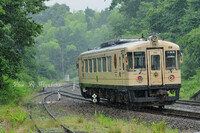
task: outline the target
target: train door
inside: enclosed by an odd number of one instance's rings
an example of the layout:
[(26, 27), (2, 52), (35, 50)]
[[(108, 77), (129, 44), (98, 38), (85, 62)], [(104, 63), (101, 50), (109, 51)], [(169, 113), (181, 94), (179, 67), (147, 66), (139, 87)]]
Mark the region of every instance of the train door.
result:
[(163, 57), (163, 53), (162, 49), (150, 49), (152, 50), (147, 50), (148, 58), (148, 72), (149, 86), (159, 85), (163, 85), (163, 59), (162, 61)]

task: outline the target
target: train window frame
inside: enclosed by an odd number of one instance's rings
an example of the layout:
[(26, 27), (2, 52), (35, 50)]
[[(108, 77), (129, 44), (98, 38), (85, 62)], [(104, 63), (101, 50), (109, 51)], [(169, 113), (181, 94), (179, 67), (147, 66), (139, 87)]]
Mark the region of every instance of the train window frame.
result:
[[(166, 68), (166, 70), (172, 70), (177, 68), (176, 61), (177, 60), (176, 53), (177, 53), (176, 50), (167, 50), (165, 51), (165, 68)], [(173, 56), (172, 54), (174, 54), (175, 57), (173, 59), (175, 59), (175, 61), (173, 61), (173, 64), (174, 66), (171, 65), (171, 66), (169, 66), (170, 63), (168, 63), (170, 61), (168, 60), (168, 62), (167, 62), (167, 56), (168, 56), (168, 54), (171, 54), (171, 57), (170, 58), (172, 59), (172, 56)], [(169, 59), (169, 58), (168, 59)]]
[(127, 64), (128, 62), (127, 67), (127, 71), (133, 71), (133, 52), (127, 52), (127, 62), (128, 60)]
[[(135, 64), (133, 66), (134, 66), (134, 71), (138, 70), (145, 71), (146, 70), (146, 52), (143, 51), (134, 51), (133, 54), (134, 57), (133, 58), (134, 60), (133, 63)], [(144, 57), (139, 57), (139, 58), (143, 58), (142, 61), (143, 62), (141, 66), (135, 65), (140, 63), (136, 63), (136, 60), (138, 60), (138, 59), (136, 59), (136, 57), (138, 58), (139, 53), (141, 53), (142, 56)], [(136, 53), (137, 53), (137, 56), (136, 56)], [(141, 61), (139, 61), (141, 63)], [(140, 60), (140, 59), (139, 59)]]
[(87, 60), (90, 62), (88, 62), (89, 64), (89, 72), (92, 73), (92, 59)]
[(93, 72), (97, 72), (97, 67), (96, 62), (97, 64), (96, 58), (93, 58)]
[(108, 64), (107, 62), (108, 66), (108, 72), (112, 72), (112, 57), (111, 56), (107, 56), (107, 60)]
[(106, 67), (107, 69), (106, 65), (107, 67), (106, 63), (107, 65), (106, 61), (106, 57), (102, 57), (102, 59), (103, 71), (101, 72), (107, 72), (107, 71)]
[(101, 58), (97, 58), (98, 62), (98, 72), (101, 72)]
[(88, 60), (86, 59), (84, 60), (85, 64), (84, 62), (85, 66), (85, 72), (88, 73)]

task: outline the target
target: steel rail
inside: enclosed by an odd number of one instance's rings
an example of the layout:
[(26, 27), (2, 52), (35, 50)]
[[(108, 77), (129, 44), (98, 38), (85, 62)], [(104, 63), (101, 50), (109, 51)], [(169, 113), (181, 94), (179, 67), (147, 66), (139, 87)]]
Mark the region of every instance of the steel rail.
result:
[(198, 120), (200, 120), (200, 113), (193, 112), (187, 111), (178, 110), (172, 109), (163, 109), (162, 112), (162, 114), (167, 115), (177, 116), (185, 118), (193, 119)]
[(56, 118), (49, 110), (45, 104), (46, 99), (51, 96), (55, 94), (56, 94), (56, 92), (52, 92), (52, 93), (44, 97), (43, 101), (43, 105), (45, 108), (47, 112), (55, 121), (59, 123), (62, 128), (63, 128), (66, 133), (76, 133), (65, 126), (65, 125), (59, 122)]
[[(144, 112), (146, 112), (154, 114), (158, 114), (170, 116), (174, 116), (178, 117), (191, 119), (200, 120), (200, 113), (193, 112), (187, 111), (178, 110), (174, 109), (164, 109), (160, 110), (160, 109), (155, 107), (149, 108), (138, 108), (135, 106), (132, 108), (129, 107), (129, 110)], [(92, 100), (86, 99), (81, 97), (83, 96), (75, 94), (69, 92), (63, 91), (61, 91), (61, 95), (64, 96), (68, 97), (69, 98), (75, 99), (88, 102), (92, 102)], [(120, 105), (120, 109), (126, 109), (127, 111), (127, 105), (121, 104), (112, 104), (107, 103), (103, 102), (105, 103), (100, 103), (99, 105), (112, 107), (116, 107), (119, 108), (119, 105)], [(107, 100), (102, 100), (105, 101)]]
[(30, 105), (31, 101), (37, 97), (38, 97), (45, 94), (52, 93), (50, 92), (43, 92), (39, 94), (34, 96), (30, 99), (28, 100), (27, 107), (29, 111), (30, 115), (30, 118), (34, 123), (36, 130), (40, 133), (42, 133), (42, 131), (38, 126), (36, 123), (36, 121), (35, 121), (33, 116), (32, 113), (31, 106)]
[[(35, 120), (34, 119), (31, 108), (31, 104), (29, 103), (33, 103), (31, 101), (36, 98), (42, 95), (48, 94), (56, 91), (48, 91), (46, 92), (42, 92), (34, 96), (30, 99), (28, 100), (27, 105), (26, 104), (28, 111), (29, 109), (30, 117), (30, 118), (33, 122), (38, 133), (42, 133), (42, 131), (38, 126)], [(74, 84), (69, 84), (67, 85), (60, 86), (56, 86), (48, 87), (49, 88), (56, 88), (69, 87), (73, 85)]]
[(196, 106), (200, 106), (200, 102), (193, 101), (185, 100), (178, 100), (174, 103), (187, 105)]

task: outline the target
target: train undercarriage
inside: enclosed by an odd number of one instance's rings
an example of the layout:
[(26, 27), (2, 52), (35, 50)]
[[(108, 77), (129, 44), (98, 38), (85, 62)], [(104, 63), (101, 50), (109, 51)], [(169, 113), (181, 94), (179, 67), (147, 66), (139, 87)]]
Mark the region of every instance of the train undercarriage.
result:
[(82, 96), (86, 98), (92, 98), (92, 95), (95, 94), (97, 95), (97, 99), (99, 102), (100, 98), (108, 99), (107, 100), (113, 103), (122, 103), (138, 106), (156, 106), (163, 107), (164, 105), (168, 105), (173, 104), (177, 99), (178, 101), (179, 97), (180, 85), (176, 85), (158, 86), (151, 87), (143, 86), (139, 87), (131, 86), (133, 87), (127, 86), (120, 86), (122, 87), (116, 86), (115, 87), (103, 86), (91, 87), (87, 87), (83, 84), (80, 84), (81, 92)]

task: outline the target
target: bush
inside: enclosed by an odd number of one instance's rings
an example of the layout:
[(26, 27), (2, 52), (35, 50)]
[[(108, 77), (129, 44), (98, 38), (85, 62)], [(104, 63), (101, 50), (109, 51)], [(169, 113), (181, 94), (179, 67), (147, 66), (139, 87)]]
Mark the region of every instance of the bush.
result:
[(167, 124), (166, 126), (165, 118), (164, 120), (158, 123), (153, 123), (155, 122), (152, 123), (153, 133), (164, 133), (166, 130)]
[(0, 91), (0, 103), (5, 104), (11, 103), (15, 103), (17, 104), (21, 102), (22, 102), (22, 97), (23, 97), (27, 94), (31, 92), (31, 90), (28, 85), (28, 83), (21, 81), (10, 79), (6, 79), (8, 80), (4, 83), (6, 84)]
[(12, 127), (14, 127), (18, 126), (27, 120), (27, 119), (29, 115), (29, 114), (25, 109), (21, 107), (18, 107), (11, 105), (7, 106), (3, 106), (0, 111), (1, 116), (0, 117), (0, 121), (7, 121), (5, 122), (10, 123)]
[(180, 93), (180, 98), (183, 99), (191, 99), (189, 98), (195, 94), (195, 93), (199, 91), (200, 84), (199, 80), (200, 82), (200, 70), (197, 70), (196, 72), (197, 74), (192, 77), (188, 78), (190, 79), (184, 80), (182, 82), (182, 87)]

